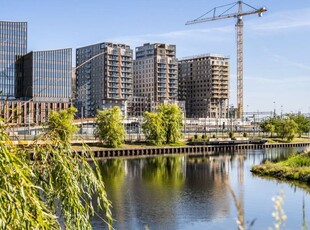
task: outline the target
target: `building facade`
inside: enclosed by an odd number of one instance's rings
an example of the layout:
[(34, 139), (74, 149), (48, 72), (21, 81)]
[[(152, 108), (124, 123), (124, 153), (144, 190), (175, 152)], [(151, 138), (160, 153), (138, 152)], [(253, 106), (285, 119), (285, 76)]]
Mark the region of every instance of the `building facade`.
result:
[(18, 88), (18, 96), (23, 99), (27, 100), (31, 99), (35, 102), (69, 102), (72, 96), (72, 49), (58, 49), (60, 50), (38, 51), (32, 51), (21, 58), (18, 63), (22, 68), (22, 74), (21, 87)]
[[(136, 48), (135, 51), (136, 59), (134, 62), (134, 95), (138, 97), (146, 97), (156, 105), (165, 101), (176, 101), (178, 98), (178, 63), (176, 57), (176, 46), (172, 45), (157, 43), (153, 44), (147, 43), (142, 46)], [(150, 109), (153, 111), (155, 108)]]
[(186, 103), (186, 116), (190, 118), (198, 118), (207, 117), (212, 118), (227, 117), (229, 96), (229, 57), (227, 57), (222, 55), (207, 54), (180, 59), (179, 60), (178, 68), (179, 84), (179, 100), (184, 100)]
[(44, 123), (48, 120), (48, 115), (53, 111), (57, 111), (68, 108), (71, 104), (64, 102), (36, 102), (32, 101), (10, 100), (0, 100), (0, 117), (2, 117), (7, 124), (19, 126), (35, 125), (40, 125)]
[(112, 105), (125, 105), (125, 101), (131, 97), (133, 93), (133, 69), (132, 65), (133, 59), (133, 52), (128, 45), (104, 42), (76, 49), (76, 89), (77, 99), (76, 106), (79, 111), (81, 117), (82, 113), (84, 117), (92, 117), (96, 115), (98, 109), (103, 109), (108, 108)]
[(27, 50), (27, 22), (18, 22), (0, 21), (0, 99), (6, 99), (4, 100), (12, 99), (16, 99), (16, 90), (18, 82), (17, 69), (19, 68), (16, 64), (16, 60), (20, 58), (21, 56), (26, 54)]

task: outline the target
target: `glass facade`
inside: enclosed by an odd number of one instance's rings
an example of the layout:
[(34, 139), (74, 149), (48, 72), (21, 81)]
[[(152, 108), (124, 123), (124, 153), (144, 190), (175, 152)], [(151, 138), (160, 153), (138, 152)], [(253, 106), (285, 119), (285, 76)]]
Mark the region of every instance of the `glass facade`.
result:
[(17, 81), (16, 77), (17, 75), (16, 64), (16, 60), (20, 58), (21, 56), (26, 54), (27, 50), (27, 22), (14, 22), (0, 21), (0, 99), (15, 99), (16, 95), (16, 91)]
[(72, 95), (72, 49), (58, 49), (60, 50), (40, 51), (31, 52), (23, 57), (23, 66), (22, 97), (29, 98), (33, 97), (33, 101), (52, 102), (69, 102)]

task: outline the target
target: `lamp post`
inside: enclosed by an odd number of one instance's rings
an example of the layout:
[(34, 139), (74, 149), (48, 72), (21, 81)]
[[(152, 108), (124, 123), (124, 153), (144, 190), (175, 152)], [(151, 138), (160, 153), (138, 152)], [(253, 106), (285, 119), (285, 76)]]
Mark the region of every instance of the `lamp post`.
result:
[(283, 105), (281, 105), (281, 120), (283, 117)]
[(275, 101), (273, 102), (274, 106), (274, 117), (276, 117), (276, 102)]

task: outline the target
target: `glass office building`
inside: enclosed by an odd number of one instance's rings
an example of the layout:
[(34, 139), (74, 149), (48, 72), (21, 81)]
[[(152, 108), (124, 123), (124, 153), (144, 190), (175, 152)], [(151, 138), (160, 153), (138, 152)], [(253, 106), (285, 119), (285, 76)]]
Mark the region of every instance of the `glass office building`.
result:
[(16, 95), (16, 88), (17, 82), (16, 75), (16, 60), (20, 58), (23, 55), (27, 53), (27, 22), (18, 22), (0, 21), (0, 99), (15, 99)]
[(72, 95), (72, 49), (58, 49), (60, 50), (38, 51), (33, 51), (22, 57), (19, 63), (22, 67), (23, 71), (22, 76), (22, 83), (19, 92), (20, 97), (27, 99), (32, 97), (34, 102), (69, 102)]

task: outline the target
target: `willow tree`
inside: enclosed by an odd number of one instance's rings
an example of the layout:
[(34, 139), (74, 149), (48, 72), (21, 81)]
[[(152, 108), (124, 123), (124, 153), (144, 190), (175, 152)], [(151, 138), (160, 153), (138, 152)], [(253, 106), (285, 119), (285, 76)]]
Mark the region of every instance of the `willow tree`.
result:
[(163, 125), (163, 120), (161, 114), (157, 113), (149, 112), (145, 112), (144, 117), (144, 121), (142, 125), (142, 129), (148, 143), (155, 145), (160, 145), (164, 142), (165, 134), (164, 136), (165, 132)]
[(9, 138), (9, 137), (5, 131), (5, 124), (1, 119), (0, 124), (0, 204), (0, 229), (57, 229), (59, 226), (56, 217), (49, 208), (47, 204), (44, 203), (39, 195), (43, 190), (39, 187), (35, 185), (32, 179), (36, 177), (36, 175), (32, 169), (25, 151), (17, 147)]
[(142, 128), (147, 140), (152, 143), (158, 145), (164, 143), (166, 144), (177, 143), (182, 135), (181, 131), (183, 118), (182, 112), (180, 108), (175, 104), (161, 104), (158, 108), (158, 112), (152, 113), (146, 112), (144, 116), (144, 122)]
[(77, 132), (78, 128), (73, 123), (74, 116), (77, 111), (77, 109), (73, 107), (67, 108), (69, 109), (58, 111), (60, 112), (53, 111), (49, 114), (49, 118), (46, 124), (47, 126), (48, 131), (49, 135), (53, 135), (53, 138), (58, 139), (68, 144), (69, 144), (72, 138), (73, 134)]
[[(94, 198), (98, 198), (96, 206), (106, 211), (107, 225), (111, 228), (112, 216), (111, 218), (110, 204), (106, 194), (104, 184), (101, 177), (97, 163), (92, 154), (84, 147), (82, 153), (75, 152), (70, 143), (72, 135), (77, 130), (73, 124), (74, 108), (69, 109), (50, 114), (47, 126), (47, 132), (40, 136), (33, 144), (23, 148), (19, 148), (11, 142), (3, 131), (1, 133), (0, 166), (0, 200), (1, 204), (0, 209), (0, 228), (5, 229), (59, 229), (62, 224), (67, 229), (91, 229), (90, 217), (95, 215), (96, 211), (93, 205)], [(86, 159), (86, 154), (93, 159), (95, 167), (91, 167)]]
[(98, 137), (100, 140), (108, 143), (108, 146), (113, 147), (113, 148), (121, 146), (124, 142), (125, 136), (125, 129), (123, 123), (122, 124), (123, 118), (120, 108), (117, 106), (114, 107), (103, 111), (98, 111), (98, 113), (96, 117), (96, 127), (94, 132), (96, 137)]
[(172, 143), (177, 143), (181, 137), (182, 135), (181, 129), (183, 125), (182, 120), (183, 122), (183, 118), (182, 111), (178, 105), (174, 104), (161, 104), (158, 109), (158, 110), (162, 117), (163, 121), (163, 125), (165, 132), (165, 141), (167, 144)]
[[(30, 147), (33, 152), (32, 166), (36, 176), (35, 183), (44, 189), (41, 195), (42, 199), (46, 202), (51, 210), (55, 212), (59, 210), (63, 218), (66, 229), (91, 229), (90, 217), (94, 215), (96, 211), (93, 205), (93, 199), (97, 196), (97, 206), (102, 209), (106, 209), (106, 216), (110, 226), (112, 220), (109, 201), (106, 194), (104, 184), (102, 180), (97, 162), (85, 146), (80, 154), (71, 147), (71, 137), (78, 130), (73, 123), (74, 114), (76, 110), (75, 108), (70, 108), (58, 112), (54, 112), (50, 114), (47, 124), (47, 131)], [(94, 170), (87, 161), (87, 156), (91, 157), (95, 165)]]

